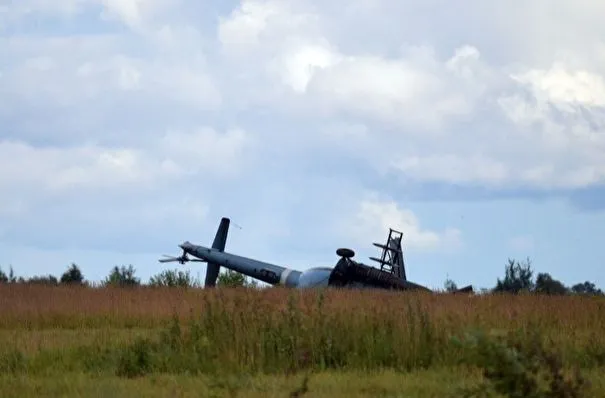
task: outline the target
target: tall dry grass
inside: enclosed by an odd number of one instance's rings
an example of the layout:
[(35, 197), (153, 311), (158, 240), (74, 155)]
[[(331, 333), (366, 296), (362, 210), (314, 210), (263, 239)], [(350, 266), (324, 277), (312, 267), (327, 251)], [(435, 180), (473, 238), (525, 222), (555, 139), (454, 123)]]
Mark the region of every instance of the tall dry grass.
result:
[[(145, 287), (127, 288), (90, 288), (75, 286), (53, 286), (18, 284), (0, 284), (0, 328), (70, 328), (90, 325), (126, 327), (136, 324), (142, 327), (154, 327), (165, 324), (175, 313), (182, 317), (188, 317), (192, 311), (202, 311), (207, 303), (221, 303), (231, 311), (253, 312), (258, 311), (278, 311), (286, 308), (289, 296), (295, 296), (301, 310), (306, 313), (314, 312), (318, 297), (319, 291), (306, 291), (281, 288), (261, 289), (190, 289)], [(598, 297), (566, 296), (506, 295), (489, 295), (481, 296), (349, 290), (327, 290), (322, 292), (324, 309), (328, 313), (349, 313), (353, 316), (362, 317), (371, 314), (403, 322), (410, 302), (418, 303), (422, 309), (429, 312), (433, 320), (461, 326), (474, 325), (496, 328), (511, 328), (533, 323), (561, 332), (596, 331), (605, 332), (605, 299)]]
[[(124, 341), (120, 347), (109, 348), (99, 343), (73, 347), (72, 351), (63, 349), (52, 353), (39, 353), (31, 357), (26, 368), (31, 371), (62, 363), (66, 367), (99, 371), (117, 368), (125, 374), (141, 371), (188, 372), (211, 372), (221, 369), (226, 371), (273, 372), (292, 370), (336, 368), (363, 369), (393, 368), (407, 370), (431, 367), (456, 365), (464, 354), (463, 349), (452, 343), (452, 338), (473, 329), (501, 332), (515, 329), (520, 334), (536, 331), (547, 341), (561, 351), (566, 362), (587, 366), (605, 366), (605, 299), (586, 297), (513, 296), (508, 295), (478, 296), (350, 290), (243, 289), (113, 288), (54, 287), (18, 285), (0, 285), (0, 328), (7, 330), (76, 329), (84, 333), (91, 328), (149, 328), (151, 333), (135, 341)], [(23, 353), (5, 354), (8, 368), (17, 366)]]

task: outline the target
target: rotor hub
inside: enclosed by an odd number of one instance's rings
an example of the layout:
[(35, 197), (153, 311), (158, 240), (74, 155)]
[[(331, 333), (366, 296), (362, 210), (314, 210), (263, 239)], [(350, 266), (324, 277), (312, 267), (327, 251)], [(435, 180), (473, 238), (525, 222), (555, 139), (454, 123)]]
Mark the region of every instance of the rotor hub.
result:
[(339, 257), (350, 258), (354, 257), (355, 253), (352, 249), (346, 248), (340, 248), (336, 250), (336, 253)]

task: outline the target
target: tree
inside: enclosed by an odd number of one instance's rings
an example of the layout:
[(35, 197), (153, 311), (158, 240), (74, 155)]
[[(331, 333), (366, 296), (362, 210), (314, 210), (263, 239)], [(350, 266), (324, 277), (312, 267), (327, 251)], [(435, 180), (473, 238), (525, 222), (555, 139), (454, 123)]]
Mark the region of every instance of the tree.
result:
[[(18, 280), (14, 273), (13, 267), (11, 266), (10, 265), (9, 271), (8, 282), (10, 283), (14, 283), (18, 282)], [(19, 278), (19, 281), (23, 282), (23, 278)]]
[(505, 268), (505, 277), (503, 281), (498, 278), (496, 287), (494, 289), (495, 292), (505, 292), (517, 294), (522, 291), (532, 291), (534, 286), (532, 281), (533, 271), (531, 268), (531, 262), (529, 257), (523, 265), (517, 261), (510, 259), (508, 260), (508, 264)]
[[(8, 276), (0, 267), (0, 283), (15, 283), (18, 281), (14, 271), (12, 266), (9, 267)], [(20, 281), (23, 281), (22, 277)]]
[(458, 290), (457, 284), (452, 280), (448, 278), (447, 278), (445, 282), (444, 283), (444, 287), (446, 292), (454, 292)]
[(134, 276), (135, 272), (134, 266), (130, 265), (127, 267), (123, 266), (119, 267), (118, 266), (114, 266), (108, 277), (103, 281), (103, 286), (136, 286), (140, 285), (140, 279)]
[(72, 263), (68, 268), (62, 275), (60, 279), (60, 284), (83, 284), (84, 280), (83, 275), (76, 263)]
[(250, 288), (257, 288), (259, 285), (258, 281), (248, 277), (236, 271), (230, 270), (228, 269), (223, 272), (219, 274), (217, 281), (217, 285), (221, 286), (230, 287), (238, 287), (238, 286)]
[(550, 274), (546, 273), (538, 273), (536, 280), (534, 290), (537, 293), (552, 295), (563, 295), (568, 293), (568, 289), (559, 281), (552, 278)]
[(576, 294), (587, 295), (603, 295), (603, 293), (600, 289), (596, 287), (594, 283), (587, 281), (585, 282), (576, 284), (571, 287), (571, 291)]
[(183, 271), (174, 269), (176, 270), (166, 270), (150, 278), (149, 285), (154, 286), (181, 287), (199, 287), (199, 282), (193, 279), (189, 271)]
[(217, 281), (217, 285), (222, 286), (229, 287), (246, 286), (246, 279), (244, 275), (238, 272), (231, 270), (227, 269), (226, 271), (219, 274)]
[(50, 275), (34, 276), (32, 277), (27, 280), (26, 283), (31, 284), (43, 284), (54, 285), (58, 285), (59, 283), (58, 279), (54, 276), (49, 274)]

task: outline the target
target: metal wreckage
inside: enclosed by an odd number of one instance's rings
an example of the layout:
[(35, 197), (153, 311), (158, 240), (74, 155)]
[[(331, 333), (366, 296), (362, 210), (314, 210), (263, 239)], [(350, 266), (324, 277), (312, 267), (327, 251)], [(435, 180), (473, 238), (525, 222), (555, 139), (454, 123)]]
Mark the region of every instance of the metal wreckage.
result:
[[(340, 248), (335, 252), (340, 258), (334, 267), (316, 267), (301, 271), (226, 252), (225, 248), (231, 219), (223, 217), (221, 220), (212, 245), (210, 248), (186, 241), (178, 246), (184, 251), (179, 257), (167, 256), (159, 260), (161, 263), (176, 262), (183, 264), (187, 262), (207, 262), (207, 270), (205, 280), (205, 287), (215, 287), (221, 267), (227, 268), (271, 285), (280, 285), (297, 288), (329, 287), (344, 288), (373, 288), (406, 291), (414, 290), (425, 291), (432, 291), (426, 287), (408, 280), (406, 273), (402, 247), (403, 233), (390, 228), (386, 244), (372, 243), (383, 251), (380, 258), (370, 257), (372, 261), (378, 263), (379, 268), (366, 265), (352, 259), (355, 255), (353, 250), (346, 248)], [(456, 293), (472, 293), (474, 288), (470, 285), (454, 291)]]

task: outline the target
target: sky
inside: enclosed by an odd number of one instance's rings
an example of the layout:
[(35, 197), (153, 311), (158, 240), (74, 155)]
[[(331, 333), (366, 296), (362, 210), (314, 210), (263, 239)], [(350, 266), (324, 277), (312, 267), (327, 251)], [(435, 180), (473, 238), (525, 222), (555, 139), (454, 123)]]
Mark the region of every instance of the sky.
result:
[[(298, 269), (335, 265), (337, 247), (352, 247), (359, 262), (381, 253), (371, 243), (385, 241), (390, 227), (403, 231), (408, 279), (439, 289), (447, 277), (459, 284), (493, 288), (509, 259), (530, 260), (535, 272), (547, 272), (568, 285), (589, 280), (605, 288), (605, 26), (605, 2), (590, 0), (468, 1), (352, 0), (208, 1), (164, 0), (2, 0), (0, 6), (0, 268), (13, 267), (17, 275), (60, 274), (74, 261), (89, 280), (102, 280), (115, 265), (133, 265), (144, 282), (167, 266), (156, 261), (162, 254), (179, 255), (178, 244), (186, 240), (209, 246), (222, 216), (232, 220), (226, 251)], [(204, 278), (204, 266), (178, 266)]]

